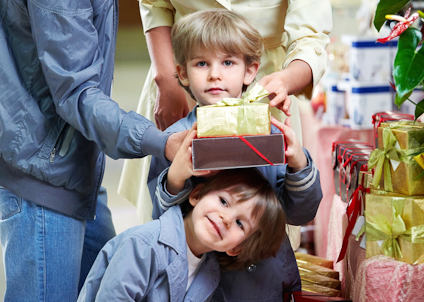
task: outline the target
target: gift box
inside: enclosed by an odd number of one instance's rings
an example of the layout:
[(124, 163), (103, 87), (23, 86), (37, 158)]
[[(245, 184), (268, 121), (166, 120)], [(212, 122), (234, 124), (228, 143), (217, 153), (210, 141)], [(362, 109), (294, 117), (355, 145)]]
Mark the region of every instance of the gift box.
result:
[(370, 129), (374, 128), (369, 117), (378, 112), (391, 110), (395, 94), (394, 91), (387, 82), (375, 83), (363, 82), (347, 81), (338, 83), (338, 89), (346, 91), (346, 106), (349, 119), (349, 124), (350, 128), (355, 130)]
[(299, 252), (295, 252), (295, 258), (299, 260), (322, 266), (332, 269), (333, 269), (333, 261), (328, 259), (327, 259), (312, 255)]
[(367, 154), (372, 148), (372, 146), (366, 143), (358, 141), (350, 140), (352, 141), (334, 142), (333, 145), (333, 152), (332, 156), (333, 168), (333, 174), (336, 194), (340, 196), (344, 195), (342, 199), (346, 202), (348, 200), (346, 197), (346, 167), (344, 167), (345, 160), (344, 158), (348, 159), (347, 155), (351, 155), (355, 153), (360, 154)]
[(346, 163), (345, 172), (346, 170), (346, 188), (345, 192), (347, 193), (341, 196), (343, 201), (349, 201), (352, 195), (357, 188), (359, 183), (359, 175), (361, 171), (368, 171), (368, 163), (370, 150), (369, 153), (356, 154), (352, 155), (350, 159)]
[[(332, 297), (316, 293), (304, 291), (302, 290), (303, 291), (293, 292), (292, 294), (292, 298), (295, 299), (290, 301), (299, 302), (329, 302), (333, 301), (344, 302), (352, 302), (352, 300), (339, 297)], [(282, 300), (285, 301), (287, 300)]]
[(424, 263), (424, 196), (408, 196), (387, 192), (387, 195), (382, 193), (376, 194), (374, 189), (370, 194), (366, 194), (365, 207), (365, 213), (366, 223), (365, 228), (366, 240), (366, 258), (378, 255), (385, 255), (410, 264), (415, 264)]
[(301, 260), (296, 259), (299, 271), (300, 276), (305, 275), (314, 275), (318, 274), (321, 275), (326, 276), (333, 279), (339, 279), (339, 272), (331, 269)]
[(271, 135), (257, 136), (234, 137), (199, 138), (192, 140), (192, 161), (194, 170), (210, 170), (260, 166), (273, 165), (280, 165), (285, 163), (284, 140), (283, 134), (269, 134)]
[(340, 290), (341, 288), (341, 284), (340, 280), (335, 279), (320, 275), (316, 274), (318, 275), (303, 275), (301, 278), (302, 287), (307, 284), (314, 284)]
[(415, 118), (413, 114), (407, 114), (399, 112), (388, 111), (384, 111), (382, 112), (378, 112), (373, 115), (372, 116), (372, 121), (374, 130), (375, 144), (375, 148), (379, 147), (378, 146), (378, 129), (380, 126), (382, 122), (392, 122), (405, 121), (409, 120), (410, 121), (414, 121)]
[(417, 177), (424, 171), (414, 157), (424, 152), (424, 123), (403, 122), (389, 123), (383, 122), (378, 130), (378, 149), (374, 150), (371, 155), (368, 167), (375, 169), (374, 176), (373, 185), (382, 188), (387, 191), (408, 195), (424, 195), (424, 178)]
[(242, 99), (228, 98), (223, 99), (222, 101), (212, 105), (197, 107), (197, 137), (215, 137), (236, 136), (259, 135), (266, 135), (271, 133), (271, 129), (270, 116), (271, 118), (269, 104), (256, 102), (267, 96), (268, 92), (260, 85), (257, 84), (244, 95)]
[(317, 293), (333, 297), (337, 297), (341, 296), (341, 291), (336, 289), (318, 285), (316, 284), (303, 284), (302, 282), (302, 290), (307, 291), (313, 293)]

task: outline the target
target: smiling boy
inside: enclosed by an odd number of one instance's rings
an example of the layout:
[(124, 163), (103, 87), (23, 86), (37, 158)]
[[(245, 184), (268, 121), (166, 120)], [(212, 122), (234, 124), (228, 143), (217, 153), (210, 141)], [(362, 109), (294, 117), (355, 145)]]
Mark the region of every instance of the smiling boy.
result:
[[(258, 69), (263, 48), (262, 39), (257, 30), (244, 18), (230, 11), (216, 9), (200, 11), (179, 19), (173, 26), (171, 36), (175, 63), (179, 82), (197, 102), (199, 106), (214, 104), (225, 97), (238, 98), (254, 80)], [(319, 174), (307, 150), (302, 148), (290, 126), (289, 118), (284, 125), (273, 118), (272, 133), (284, 133), (287, 145), (286, 155), (287, 165), (258, 167), (258, 169), (270, 183), (283, 207), (288, 223), (295, 225), (306, 224), (314, 218), (322, 197)], [(237, 270), (223, 271), (219, 289), (213, 300), (240, 301), (281, 301), (283, 293), (301, 289), (299, 272), (289, 239), (286, 235), (275, 258), (271, 257), (262, 261), (246, 263)], [(191, 176), (204, 176), (205, 172), (193, 171), (185, 171), (183, 167), (191, 165), (191, 150), (189, 147), (184, 157), (185, 162), (174, 163), (168, 168), (170, 163), (152, 156), (148, 184), (153, 204), (153, 218), (157, 218), (173, 205), (177, 204), (185, 199), (193, 187)], [(166, 132), (175, 132), (190, 129), (197, 120), (196, 107), (188, 115), (168, 128)], [(178, 179), (170, 184), (168, 179)], [(286, 232), (282, 226), (280, 233)], [(242, 258), (240, 253), (235, 258)]]

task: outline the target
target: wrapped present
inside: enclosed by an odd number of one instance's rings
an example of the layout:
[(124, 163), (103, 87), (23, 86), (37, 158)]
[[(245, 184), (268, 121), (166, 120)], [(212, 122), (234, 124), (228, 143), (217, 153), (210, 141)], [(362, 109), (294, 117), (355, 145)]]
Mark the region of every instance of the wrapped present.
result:
[(353, 140), (348, 141), (336, 142), (333, 143), (333, 152), (332, 156), (333, 160), (333, 174), (336, 194), (340, 196), (344, 195), (342, 199), (347, 203), (346, 193), (346, 170), (344, 164), (348, 154), (350, 155), (355, 153), (362, 154), (362, 153), (366, 154), (370, 153), (372, 146), (366, 143)]
[(370, 149), (364, 149), (358, 151), (348, 152), (346, 156), (342, 165), (344, 169), (344, 179), (342, 179), (342, 184), (341, 197), (343, 201), (348, 202), (354, 192), (358, 186), (358, 182), (359, 172), (368, 170), (368, 162), (371, 151)]
[(339, 272), (331, 269), (301, 260), (296, 259), (299, 270), (299, 274), (302, 276), (303, 275), (313, 275), (317, 274), (329, 277), (335, 279), (339, 279)]
[(328, 259), (327, 259), (312, 255), (299, 252), (295, 252), (295, 258), (299, 260), (305, 261), (311, 263), (333, 269), (333, 261)]
[(327, 296), (334, 297), (340, 297), (341, 295), (341, 291), (336, 289), (318, 285), (316, 284), (306, 284), (302, 283), (302, 290), (314, 293), (322, 294)]
[(192, 141), (192, 161), (194, 170), (209, 170), (248, 167), (271, 165), (280, 165), (285, 163), (284, 140), (283, 134), (269, 134), (271, 135), (257, 136), (234, 137), (199, 138)]
[(302, 275), (301, 280), (302, 286), (306, 284), (314, 284), (327, 287), (336, 289), (340, 290), (341, 288), (341, 281), (336, 279), (330, 278), (326, 276), (320, 275), (316, 274), (318, 275)]
[(388, 192), (387, 194), (377, 193), (373, 189), (371, 193), (366, 195), (365, 208), (366, 226), (365, 224), (366, 244), (366, 257), (368, 258), (377, 255), (385, 255), (410, 264), (415, 264), (424, 263), (424, 196), (407, 196)]
[(414, 115), (402, 113), (401, 112), (383, 111), (384, 112), (379, 112), (373, 115), (372, 117), (372, 121), (374, 129), (375, 145), (376, 149), (378, 145), (378, 129), (383, 122), (392, 122), (405, 121), (409, 120), (410, 121), (414, 121), (415, 119)]
[(271, 117), (269, 105), (264, 103), (256, 102), (269, 94), (261, 85), (257, 84), (244, 95), (242, 99), (226, 98), (215, 104), (207, 106), (197, 107), (197, 135), (199, 138), (204, 137), (213, 137), (251, 135), (265, 135), (270, 134), (271, 128), (270, 117)]
[(419, 164), (414, 158), (424, 152), (424, 124), (409, 122), (398, 122), (394, 123), (382, 123), (379, 129), (378, 148), (373, 151), (370, 157), (368, 168), (375, 168), (373, 184), (376, 187), (380, 187), (387, 191), (394, 192), (406, 195), (424, 195), (424, 178), (419, 178), (420, 174), (424, 172), (423, 168)]

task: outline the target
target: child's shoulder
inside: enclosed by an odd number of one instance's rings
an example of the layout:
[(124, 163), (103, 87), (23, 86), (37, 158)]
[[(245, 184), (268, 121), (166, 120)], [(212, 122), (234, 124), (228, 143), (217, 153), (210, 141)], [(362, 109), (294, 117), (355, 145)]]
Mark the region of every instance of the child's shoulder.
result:
[(178, 132), (190, 129), (192, 127), (193, 123), (197, 121), (196, 113), (195, 115), (197, 105), (187, 116), (179, 120), (166, 129), (165, 132), (170, 132), (175, 133), (173, 132)]

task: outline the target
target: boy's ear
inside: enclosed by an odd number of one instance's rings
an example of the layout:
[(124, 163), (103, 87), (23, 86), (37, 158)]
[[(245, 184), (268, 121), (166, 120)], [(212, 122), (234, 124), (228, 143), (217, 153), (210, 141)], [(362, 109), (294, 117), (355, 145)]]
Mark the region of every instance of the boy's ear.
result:
[(178, 64), (177, 66), (176, 64), (176, 69), (178, 77), (181, 83), (182, 84), (187, 87), (189, 86), (189, 82), (187, 74), (187, 69), (185, 67)]
[(200, 199), (199, 197), (200, 193), (200, 192), (204, 186), (204, 183), (200, 183), (193, 189), (189, 196), (189, 201), (190, 203), (193, 207), (196, 206)]
[(232, 256), (237, 256), (241, 251), (242, 250), (238, 247), (236, 247), (228, 251), (226, 251), (227, 255), (231, 256), (234, 257)]
[(256, 76), (258, 72), (260, 64), (257, 62), (255, 62), (248, 66), (247, 66), (245, 75), (243, 84), (244, 83), (245, 85), (249, 85), (252, 83)]

